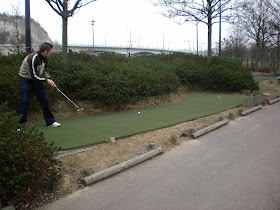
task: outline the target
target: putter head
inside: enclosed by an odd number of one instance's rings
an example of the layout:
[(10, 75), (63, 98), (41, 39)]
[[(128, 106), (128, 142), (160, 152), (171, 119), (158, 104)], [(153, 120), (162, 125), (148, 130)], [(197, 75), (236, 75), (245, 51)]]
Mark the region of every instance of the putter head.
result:
[(78, 112), (83, 111), (84, 108), (78, 108), (77, 112), (78, 110)]

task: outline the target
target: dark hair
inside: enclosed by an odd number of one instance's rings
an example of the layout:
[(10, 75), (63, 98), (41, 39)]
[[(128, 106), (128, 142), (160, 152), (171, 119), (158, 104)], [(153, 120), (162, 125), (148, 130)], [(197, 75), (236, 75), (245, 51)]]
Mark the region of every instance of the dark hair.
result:
[(53, 48), (53, 45), (51, 43), (45, 42), (41, 44), (39, 50), (40, 54), (41, 53), (45, 51), (48, 51)]

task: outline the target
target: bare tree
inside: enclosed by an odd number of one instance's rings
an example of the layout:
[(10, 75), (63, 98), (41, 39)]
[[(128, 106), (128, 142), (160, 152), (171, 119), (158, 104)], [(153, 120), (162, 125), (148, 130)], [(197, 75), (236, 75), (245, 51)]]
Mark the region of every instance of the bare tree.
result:
[[(270, 35), (271, 41), (271, 45), (272, 49), (270, 50), (271, 54), (272, 60), (276, 61), (276, 66), (274, 69), (274, 73), (277, 73), (279, 70), (280, 52), (280, 16), (279, 12), (280, 8), (280, 0), (267, 0), (266, 2), (267, 6), (271, 9), (271, 14), (273, 18), (272, 17), (270, 24), (271, 28), (271, 37)], [(276, 57), (274, 60), (273, 57)], [(276, 48), (276, 52), (275, 54), (275, 50)]]
[(234, 25), (239, 27), (247, 36), (249, 38), (255, 42), (256, 48), (256, 71), (258, 71), (259, 63), (261, 57), (261, 59), (263, 64), (263, 54), (265, 46), (269, 39), (269, 23), (271, 19), (271, 15), (270, 14), (269, 9), (265, 3), (265, 0), (241, 0), (243, 1), (237, 0), (236, 6), (234, 18), (235, 18)]
[(62, 33), (62, 60), (63, 62), (67, 62), (67, 59), (68, 55), (67, 53), (68, 37), (67, 33), (68, 29), (68, 18), (73, 16), (75, 11), (80, 8), (89, 4), (95, 1), (96, 0), (75, 0), (73, 4), (71, 4), (70, 0), (46, 0), (46, 1), (55, 12), (62, 17), (62, 28), (63, 26)]
[(11, 38), (10, 41), (12, 44), (14, 49), (15, 48), (17, 53), (19, 53), (24, 49), (22, 49), (25, 42), (25, 38), (24, 33), (20, 30), (20, 26), (23, 22), (23, 17), (19, 15), (19, 5), (16, 6), (12, 5), (13, 9), (13, 14), (14, 18), (11, 18), (13, 27), (14, 27), (14, 33)]
[[(8, 48), (10, 47), (6, 46), (9, 42), (10, 37), (10, 33), (4, 29), (6, 29), (5, 27), (0, 33), (0, 40), (1, 48), (5, 49), (3, 48), (10, 49)], [(2, 14), (0, 14), (0, 20), (2, 20), (5, 24), (5, 22), (8, 17), (8, 15), (4, 13)]]
[(248, 58), (248, 54), (247, 50), (248, 44), (247, 46), (248, 41), (245, 37), (239, 30), (235, 29), (233, 29), (232, 33), (229, 37), (224, 39), (222, 42), (222, 56), (225, 57), (233, 59), (244, 59)]
[[(220, 14), (222, 14), (228, 10), (231, 9), (230, 4), (232, 0), (157, 0), (156, 5), (164, 7), (166, 11), (163, 15), (167, 16), (167, 17), (175, 19), (179, 18), (179, 22), (183, 23), (189, 21), (201, 22), (207, 25), (208, 29), (208, 45), (207, 52), (208, 62), (210, 62), (212, 57), (212, 26), (215, 22), (214, 23), (214, 19), (218, 18)], [(225, 19), (225, 17), (222, 18)]]

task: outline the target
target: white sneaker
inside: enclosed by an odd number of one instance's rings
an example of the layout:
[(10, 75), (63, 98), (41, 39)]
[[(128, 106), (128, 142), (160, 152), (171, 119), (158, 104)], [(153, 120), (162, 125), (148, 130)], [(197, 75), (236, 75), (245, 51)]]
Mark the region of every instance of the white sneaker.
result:
[(25, 131), (20, 128), (19, 129), (18, 127), (17, 132), (23, 132)]
[(62, 125), (60, 123), (56, 122), (54, 122), (54, 123), (48, 126), (49, 127), (60, 127)]

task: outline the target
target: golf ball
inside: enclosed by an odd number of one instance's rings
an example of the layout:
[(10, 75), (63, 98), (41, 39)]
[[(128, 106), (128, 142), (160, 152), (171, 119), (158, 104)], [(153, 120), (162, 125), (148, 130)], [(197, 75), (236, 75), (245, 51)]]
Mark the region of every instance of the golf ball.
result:
[(140, 114), (140, 112), (137, 113)]

